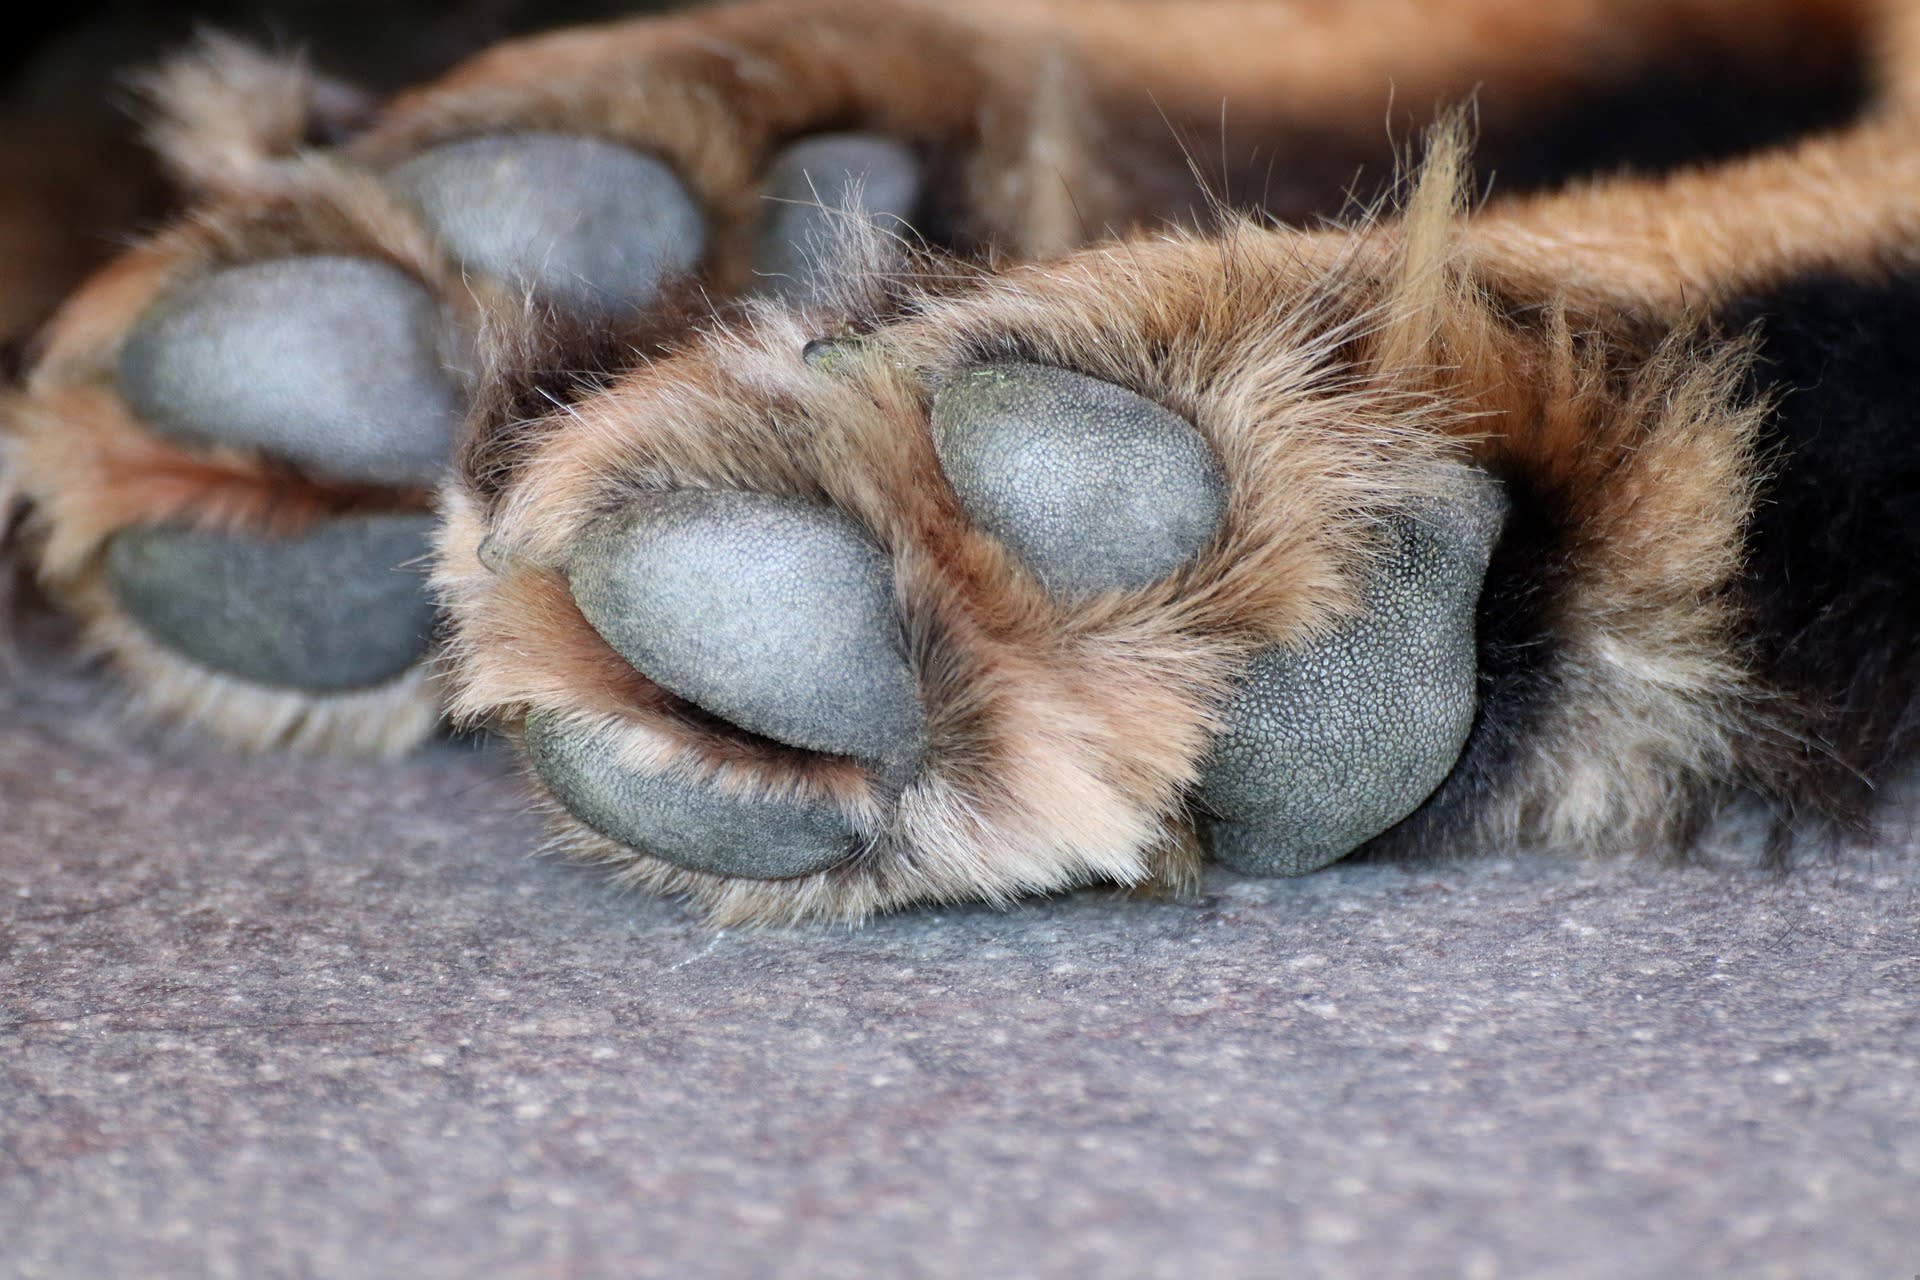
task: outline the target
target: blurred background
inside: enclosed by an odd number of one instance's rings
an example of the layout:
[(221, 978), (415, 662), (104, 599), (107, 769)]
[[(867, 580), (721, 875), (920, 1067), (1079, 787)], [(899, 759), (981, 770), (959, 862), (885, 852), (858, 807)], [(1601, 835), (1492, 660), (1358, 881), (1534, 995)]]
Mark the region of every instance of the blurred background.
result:
[(13, 38), (0, 47), (0, 374), (17, 371), (29, 336), (65, 292), (133, 233), (166, 214), (174, 197), (138, 143), (137, 98), (129, 79), (208, 28), (226, 31), (273, 50), (304, 51), (316, 69), (382, 93), (428, 78), (488, 44), (531, 31), (676, 6), (656, 0), (228, 0), (197, 0), (189, 4), (144, 0), (72, 0), (16, 10)]

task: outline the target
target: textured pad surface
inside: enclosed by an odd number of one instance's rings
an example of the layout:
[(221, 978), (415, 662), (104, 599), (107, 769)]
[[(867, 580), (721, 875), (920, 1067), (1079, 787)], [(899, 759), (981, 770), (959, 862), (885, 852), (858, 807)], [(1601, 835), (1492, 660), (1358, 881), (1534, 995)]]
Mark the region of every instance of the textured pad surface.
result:
[(401, 675), (425, 654), (432, 633), (433, 611), (425, 589), (425, 560), (431, 548), (432, 518), (423, 514), (339, 518), (287, 539), (168, 528), (130, 528), (115, 535), (106, 554), (106, 579), (121, 607), (152, 639), (205, 667), (268, 686), (324, 693), (372, 687)]
[(618, 740), (535, 716), (526, 723), (526, 740), (531, 760), (550, 789), (576, 818), (612, 839), (679, 865), (726, 875), (763, 879), (793, 877), (824, 869), (853, 855), (856, 834), (831, 805), (807, 799), (731, 796), (709, 782), (634, 772), (617, 762)]
[(970, 370), (935, 394), (931, 418), (939, 461), (970, 519), (1011, 547), (1050, 591), (1069, 596), (1147, 585), (1175, 571), (1213, 537), (1225, 509), (1225, 487), (1219, 464), (1195, 428), (1161, 406), (1119, 386), (1056, 368), (1025, 364), (999, 364)]
[(754, 733), (797, 747), (876, 761), (891, 776), (910, 772), (920, 752), (925, 726), (914, 679), (902, 655), (890, 566), (882, 553), (851, 520), (825, 507), (796, 499), (735, 492), (684, 491), (641, 495), (589, 530), (566, 567), (571, 589), (585, 617), (630, 664), (664, 688)]
[(701, 213), (677, 177), (663, 162), (613, 143), (563, 134), (528, 133), (471, 138), (434, 148), (396, 168), (387, 178), (391, 186), (415, 204), (461, 263), (481, 273), (527, 285), (582, 312), (615, 312), (649, 305), (664, 279), (692, 270), (704, 252), (705, 234)]
[(1389, 523), (1395, 551), (1366, 592), (1367, 614), (1331, 636), (1300, 649), (1269, 649), (1247, 671), (1203, 775), (1201, 803), (1222, 819), (1209, 825), (1214, 857), (1250, 874), (1298, 875), (1335, 861), (1411, 813), (1449, 773), (1471, 728), (1476, 704), (1475, 612), (1490, 551), (1504, 520), (1506, 502), (1495, 480), (1463, 467), (1460, 497), (1431, 503)]
[(392, 484), (432, 484), (446, 466), (461, 413), (460, 397), (444, 371), (446, 354), (438, 305), (416, 281), (385, 264), (336, 255), (289, 258), (223, 269), (174, 287), (131, 328), (119, 357), (118, 382), (126, 401), (159, 435), (192, 445), (223, 445), (270, 454), (310, 471), (337, 479)]
[(812, 137), (786, 148), (771, 165), (765, 184), (766, 218), (755, 254), (756, 293), (798, 306), (817, 300), (824, 286), (822, 253), (839, 233), (848, 216), (862, 217), (878, 227), (897, 229), (909, 223), (920, 194), (920, 164), (908, 146), (891, 139), (865, 134), (841, 134)]

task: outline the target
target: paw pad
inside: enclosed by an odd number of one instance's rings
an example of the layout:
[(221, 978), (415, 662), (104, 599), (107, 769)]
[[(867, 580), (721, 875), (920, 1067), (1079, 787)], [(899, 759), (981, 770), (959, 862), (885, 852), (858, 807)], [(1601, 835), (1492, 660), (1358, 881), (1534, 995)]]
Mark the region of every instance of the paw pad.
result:
[(126, 613), (157, 641), (208, 668), (271, 687), (333, 693), (372, 687), (398, 677), (425, 655), (432, 631), (434, 613), (422, 587), (433, 522), (425, 515), (340, 517), (288, 538), (163, 527), (125, 529), (113, 537), (106, 552), (107, 584)]
[(1056, 368), (1025, 364), (1001, 364), (970, 369), (936, 393), (931, 412), (935, 445), (942, 468), (971, 521), (1009, 546), (1051, 592), (1069, 597), (1152, 584), (1185, 564), (1217, 533), (1227, 498), (1222, 471), (1208, 444), (1191, 425), (1159, 405), (1119, 386)]
[(612, 839), (688, 868), (754, 879), (775, 879), (808, 874), (840, 863), (855, 852), (855, 834), (840, 815), (824, 802), (781, 796), (731, 794), (710, 781), (631, 770), (620, 765), (618, 740), (572, 724), (534, 715), (526, 722), (526, 742), (531, 760), (557, 799), (580, 821)]
[(660, 161), (614, 143), (580, 136), (531, 132), (470, 138), (436, 147), (398, 166), (386, 180), (415, 205), (443, 242), (465, 266), (480, 273), (532, 286), (577, 310), (591, 313), (643, 308), (655, 298), (662, 281), (693, 269), (704, 252), (706, 229), (699, 209), (673, 172)]
[(1302, 648), (1268, 650), (1247, 670), (1204, 771), (1200, 801), (1217, 818), (1209, 826), (1213, 856), (1246, 873), (1300, 875), (1339, 859), (1412, 813), (1451, 772), (1471, 729), (1476, 709), (1477, 662), (1474, 618), (1488, 560), (1507, 508), (1499, 485), (1483, 473), (1463, 467), (1459, 494), (1427, 503), (1389, 523), (1394, 549), (1365, 593), (1366, 615)]
[(754, 256), (759, 294), (790, 304), (803, 305), (817, 300), (823, 289), (820, 255), (832, 243), (844, 219), (857, 216), (881, 227), (905, 227), (920, 196), (920, 164), (909, 148), (893, 139), (860, 133), (811, 137), (787, 147), (770, 166), (763, 193), (770, 204)]
[(890, 564), (854, 522), (827, 507), (797, 499), (736, 492), (680, 491), (639, 495), (592, 527), (576, 547), (565, 571), (582, 615), (626, 661), (661, 687), (748, 731), (794, 747), (869, 760), (895, 779), (911, 775), (926, 733), (915, 680), (902, 654)]
[(462, 409), (458, 393), (443, 371), (446, 355), (438, 306), (418, 283), (383, 263), (337, 256), (309, 256), (231, 267), (176, 286), (136, 322), (124, 341), (118, 361), (117, 382), (129, 405), (161, 436), (194, 446), (223, 446), (266, 453), (332, 478), (378, 484), (433, 484), (445, 467)]

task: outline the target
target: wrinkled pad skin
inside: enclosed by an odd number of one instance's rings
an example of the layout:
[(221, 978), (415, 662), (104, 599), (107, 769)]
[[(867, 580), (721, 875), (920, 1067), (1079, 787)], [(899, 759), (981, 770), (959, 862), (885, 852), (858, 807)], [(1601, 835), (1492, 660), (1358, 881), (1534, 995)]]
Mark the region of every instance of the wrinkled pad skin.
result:
[(662, 281), (695, 268), (705, 250), (705, 231), (702, 213), (674, 173), (658, 160), (613, 143), (569, 134), (527, 133), (473, 137), (433, 148), (395, 168), (386, 178), (391, 188), (416, 206), (446, 246), (468, 269), (529, 286), (578, 312), (593, 314), (643, 308), (655, 299)]
[(909, 223), (921, 190), (921, 166), (912, 151), (899, 141), (873, 135), (839, 134), (808, 138), (785, 149), (770, 166), (764, 188), (766, 218), (754, 255), (755, 293), (796, 306), (818, 301), (826, 283), (821, 274), (821, 252), (832, 243), (846, 217), (858, 216), (881, 228), (898, 229)]
[(1008, 545), (1051, 592), (1069, 597), (1148, 585), (1175, 571), (1215, 536), (1225, 509), (1225, 485), (1220, 466), (1207, 443), (1192, 426), (1163, 407), (1122, 387), (1057, 368), (1009, 362), (967, 370), (933, 397), (931, 423), (941, 465), (970, 520)]
[(888, 777), (905, 778), (919, 760), (925, 726), (915, 680), (902, 655), (889, 560), (850, 519), (824, 506), (797, 499), (736, 492), (690, 490), (639, 495), (588, 529), (565, 567), (573, 595), (587, 621), (636, 669), (666, 689), (749, 731), (793, 746), (875, 762)]
[(175, 286), (131, 327), (118, 358), (117, 381), (125, 400), (158, 436), (193, 446), (221, 445), (268, 454), (329, 478), (380, 484), (433, 484), (446, 466), (462, 410), (460, 395), (446, 374), (440, 308), (416, 281), (385, 264), (340, 256), (306, 256), (226, 268)]
[(431, 638), (434, 614), (425, 587), (425, 561), (431, 549), (432, 518), (425, 515), (339, 517), (291, 537), (231, 534), (169, 527), (129, 528), (115, 535), (106, 552), (106, 581), (123, 610), (155, 641), (202, 666), (266, 686), (316, 693), (344, 692), (383, 684), (403, 674), (424, 656)]
[(1204, 770), (1199, 800), (1218, 819), (1209, 824), (1210, 851), (1221, 861), (1254, 875), (1299, 875), (1333, 862), (1409, 815), (1446, 778), (1467, 739), (1476, 709), (1475, 612), (1488, 560), (1507, 508), (1497, 481), (1464, 466), (1459, 497), (1427, 504), (1388, 523), (1396, 550), (1366, 594), (1367, 613), (1338, 632), (1300, 649), (1272, 649), (1256, 659), (1245, 676)]

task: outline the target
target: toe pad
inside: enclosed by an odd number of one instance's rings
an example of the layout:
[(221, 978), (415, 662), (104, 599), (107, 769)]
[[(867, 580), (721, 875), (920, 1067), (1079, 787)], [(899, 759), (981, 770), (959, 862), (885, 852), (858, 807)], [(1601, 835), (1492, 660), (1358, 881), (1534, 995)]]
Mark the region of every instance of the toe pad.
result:
[(674, 173), (662, 162), (614, 143), (564, 134), (527, 133), (476, 137), (441, 145), (401, 165), (388, 176), (389, 184), (415, 204), (452, 252), (472, 270), (534, 287), (572, 309), (585, 313), (609, 313), (648, 306), (664, 280), (692, 269), (704, 254), (704, 225), (700, 211)]
[(154, 640), (205, 667), (271, 687), (330, 693), (373, 687), (400, 676), (426, 654), (434, 618), (422, 575), (431, 544), (432, 517), (396, 515), (338, 518), (291, 537), (275, 538), (161, 527), (124, 529), (110, 542), (105, 560), (108, 585), (123, 609)]
[(909, 147), (891, 139), (861, 133), (810, 137), (787, 148), (772, 164), (764, 189), (769, 208), (753, 261), (761, 295), (801, 306), (817, 300), (823, 291), (822, 257), (840, 233), (844, 219), (856, 216), (881, 227), (903, 227), (911, 216), (920, 191), (920, 164)]
[(461, 410), (458, 394), (444, 372), (439, 309), (420, 284), (385, 264), (336, 255), (273, 260), (224, 269), (174, 287), (129, 330), (119, 358), (118, 383), (129, 404), (158, 434), (193, 446), (220, 445), (269, 454), (331, 478), (380, 484), (432, 484), (446, 467)]
[(737, 492), (681, 491), (640, 495), (590, 529), (566, 568), (572, 592), (588, 622), (632, 665), (662, 687), (743, 728), (792, 746), (879, 762), (889, 774), (910, 772), (920, 753), (924, 729), (916, 683), (902, 655), (890, 564), (854, 522), (824, 506), (796, 499)]
[(1012, 548), (1051, 592), (1070, 597), (1151, 584), (1178, 569), (1215, 535), (1225, 510), (1224, 476), (1207, 443), (1192, 426), (1161, 406), (1121, 387), (1068, 371), (1029, 364), (1001, 364), (970, 369), (936, 394), (930, 415), (940, 462), (969, 519)]
[(713, 873), (757, 879), (783, 878), (813, 873), (843, 861), (854, 853), (855, 833), (830, 805), (783, 797), (742, 797), (723, 792), (710, 782), (634, 772), (619, 764), (615, 738), (535, 715), (526, 722), (526, 739), (530, 757), (549, 789), (576, 818), (611, 839), (682, 866)]

